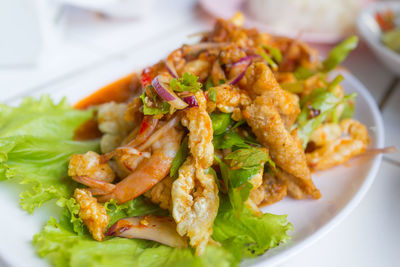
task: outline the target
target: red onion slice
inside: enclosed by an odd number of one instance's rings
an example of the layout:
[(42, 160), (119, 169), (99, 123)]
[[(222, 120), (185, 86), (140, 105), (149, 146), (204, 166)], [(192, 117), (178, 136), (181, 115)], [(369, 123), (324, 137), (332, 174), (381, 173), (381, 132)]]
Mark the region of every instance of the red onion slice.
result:
[(238, 65), (238, 64), (242, 64), (247, 63), (253, 59), (257, 58), (261, 58), (261, 56), (257, 55), (248, 55), (250, 56), (243, 57), (236, 61), (231, 64), (231, 67)]
[(162, 77), (160, 77), (160, 74), (153, 79), (152, 84), (152, 85), (157, 93), (162, 99), (166, 101), (173, 107), (177, 109), (182, 109), (187, 108), (188, 104), (181, 100), (175, 93), (170, 90), (168, 85), (167, 85), (162, 81)]
[(190, 96), (183, 97), (183, 101), (185, 101), (189, 106), (190, 107), (197, 107), (199, 106), (197, 100), (194, 95), (190, 95)]
[[(252, 62), (252, 57), (246, 57), (239, 63), (242, 64), (246, 64), (244, 68), (239, 74), (239, 75), (234, 78), (230, 81), (229, 80), (228, 84), (233, 85), (237, 84), (244, 76), (247, 69), (251, 64)], [(233, 64), (238, 63), (238, 61)]]
[(166, 67), (166, 68), (171, 75), (172, 76), (175, 78), (178, 78), (178, 75), (175, 69), (173, 62), (171, 60), (167, 59), (165, 63)]

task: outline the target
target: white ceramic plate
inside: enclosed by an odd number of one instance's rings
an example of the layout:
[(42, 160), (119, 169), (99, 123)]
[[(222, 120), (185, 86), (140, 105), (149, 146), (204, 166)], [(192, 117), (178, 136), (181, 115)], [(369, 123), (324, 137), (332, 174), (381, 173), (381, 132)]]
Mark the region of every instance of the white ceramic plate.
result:
[[(316, 184), (323, 196), (320, 200), (294, 200), (289, 198), (269, 207), (265, 207), (263, 211), (278, 214), (288, 214), (288, 218), (294, 227), (294, 231), (290, 233), (292, 237), (291, 241), (269, 251), (261, 257), (244, 261), (242, 265), (272, 265), (283, 261), (314, 242), (328, 232), (355, 208), (361, 200), (372, 183), (381, 162), (381, 156), (373, 157), (363, 156), (352, 160), (345, 165), (336, 167), (325, 172), (315, 173), (313, 177)], [(43, 209), (36, 211), (34, 215), (28, 215), (18, 207), (18, 197), (10, 185), (6, 182), (0, 184), (0, 209), (2, 213), (0, 223), (0, 256), (8, 262), (10, 266), (28, 266), (32, 267), (47, 266), (47, 262), (37, 257), (31, 244), (32, 236), (41, 229), (43, 225), (53, 213)], [(130, 71), (135, 64), (129, 63), (114, 62), (70, 81), (59, 84), (55, 92), (54, 87), (44, 89), (32, 95), (38, 96), (43, 93), (49, 93), (56, 99), (60, 99), (64, 95), (74, 102)], [(343, 85), (345, 92), (358, 92), (355, 117), (368, 127), (371, 137), (371, 147), (383, 147), (384, 136), (382, 119), (379, 111), (372, 97), (365, 87), (353, 76), (349, 73), (343, 72), (345, 78)]]

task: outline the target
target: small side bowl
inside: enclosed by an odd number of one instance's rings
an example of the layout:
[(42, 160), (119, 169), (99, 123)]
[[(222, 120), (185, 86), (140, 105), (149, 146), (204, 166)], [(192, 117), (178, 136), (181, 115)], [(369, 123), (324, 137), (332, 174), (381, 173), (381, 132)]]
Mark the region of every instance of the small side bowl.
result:
[(381, 41), (381, 35), (382, 33), (378, 24), (375, 19), (375, 13), (385, 11), (390, 9), (396, 14), (400, 14), (400, 2), (396, 1), (397, 2), (380, 2), (372, 4), (363, 9), (360, 13), (357, 19), (357, 27), (360, 34), (362, 38), (366, 41), (368, 45), (383, 64), (389, 68), (392, 72), (400, 76), (400, 54), (397, 53), (386, 47)]

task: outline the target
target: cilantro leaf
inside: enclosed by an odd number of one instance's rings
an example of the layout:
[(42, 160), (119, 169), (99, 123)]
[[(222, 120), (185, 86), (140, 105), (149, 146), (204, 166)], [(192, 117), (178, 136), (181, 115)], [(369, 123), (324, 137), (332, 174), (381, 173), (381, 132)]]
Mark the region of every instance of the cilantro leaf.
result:
[(269, 156), (268, 155), (263, 149), (254, 147), (250, 147), (248, 148), (244, 148), (236, 150), (225, 156), (225, 159), (230, 160), (231, 160), (230, 164), (231, 168), (251, 169), (254, 168), (261, 166), (266, 162), (270, 160)]
[[(165, 114), (169, 112), (170, 110), (170, 105), (168, 102), (162, 101), (157, 102), (157, 99), (156, 100), (154, 96), (154, 100), (150, 100), (148, 96), (147, 97), (145, 93), (143, 93), (140, 97), (143, 103), (143, 114), (146, 115), (152, 115)], [(152, 107), (148, 105), (151, 103), (155, 104), (157, 103), (158, 105), (159, 106)]]
[(201, 89), (202, 85), (202, 84), (198, 82), (198, 78), (200, 78), (195, 75), (190, 73), (185, 72), (182, 77), (178, 79), (174, 78), (173, 77), (170, 81), (170, 88), (174, 91), (180, 92), (187, 91), (192, 92), (196, 92)]
[(275, 166), (264, 149), (251, 147), (236, 150), (225, 156), (225, 160), (228, 160), (229, 164), (226, 163), (217, 157), (215, 157), (216, 161), (219, 163), (222, 179), (228, 191), (228, 195), (232, 206), (240, 215), (244, 207), (244, 203), (248, 198), (253, 185), (248, 181), (261, 172), (265, 163), (268, 162), (273, 166)]
[(229, 130), (223, 134), (217, 135), (214, 136), (213, 141), (214, 148), (219, 149), (227, 149), (235, 147), (238, 148), (246, 148), (251, 146), (248, 144), (253, 144), (254, 143), (250, 141), (245, 139), (239, 135), (239, 134), (232, 130)]

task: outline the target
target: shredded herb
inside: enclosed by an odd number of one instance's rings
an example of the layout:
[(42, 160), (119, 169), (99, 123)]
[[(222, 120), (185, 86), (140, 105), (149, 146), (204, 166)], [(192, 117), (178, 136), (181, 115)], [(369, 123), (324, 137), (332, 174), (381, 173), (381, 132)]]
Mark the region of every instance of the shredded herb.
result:
[[(143, 103), (143, 114), (146, 115), (152, 115), (165, 114), (169, 112), (171, 107), (169, 103), (165, 101), (160, 100), (159, 101), (155, 95), (150, 101), (150, 99), (144, 92), (140, 97)], [(150, 105), (154, 105), (155, 106), (150, 106)]]
[(178, 176), (178, 171), (181, 166), (189, 155), (188, 139), (187, 135), (183, 140), (179, 149), (174, 159), (173, 160), (172, 165), (170, 171), (170, 177), (176, 179)]
[(182, 76), (182, 77), (178, 79), (174, 78), (170, 80), (170, 87), (173, 91), (182, 92), (186, 91), (191, 92), (196, 92), (201, 89), (202, 85), (202, 84), (198, 82), (199, 77), (193, 74), (185, 72)]

